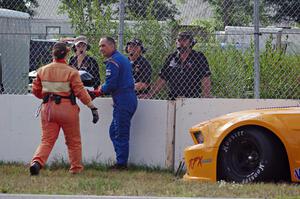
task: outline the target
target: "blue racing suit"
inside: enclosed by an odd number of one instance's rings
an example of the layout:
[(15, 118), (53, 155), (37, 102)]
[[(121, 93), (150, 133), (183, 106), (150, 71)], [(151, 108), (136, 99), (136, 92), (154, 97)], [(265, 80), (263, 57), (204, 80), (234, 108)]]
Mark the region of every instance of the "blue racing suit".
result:
[(113, 113), (113, 117), (109, 132), (113, 145), (116, 155), (116, 163), (120, 165), (126, 165), (128, 160), (129, 152), (129, 147), (130, 127), (131, 119), (135, 112), (137, 107), (137, 99), (134, 88), (134, 81), (132, 73), (132, 67), (127, 57), (126, 57), (117, 51), (115, 51), (110, 58), (109, 58), (104, 62), (106, 65), (106, 78), (105, 82), (101, 87), (102, 92), (106, 94), (111, 94), (113, 100), (114, 106)]

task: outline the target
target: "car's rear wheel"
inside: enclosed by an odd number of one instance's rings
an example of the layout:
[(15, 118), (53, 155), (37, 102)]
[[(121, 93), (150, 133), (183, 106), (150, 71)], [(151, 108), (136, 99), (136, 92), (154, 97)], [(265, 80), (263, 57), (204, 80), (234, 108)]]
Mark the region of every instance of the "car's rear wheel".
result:
[(276, 144), (272, 136), (268, 136), (263, 130), (253, 127), (247, 127), (249, 128), (242, 129), (235, 131), (225, 138), (220, 147), (218, 158), (218, 174), (220, 178), (229, 181), (240, 182), (244, 183), (256, 181), (269, 181), (274, 179), (274, 176), (278, 175), (281, 167), (282, 169), (280, 158), (277, 153), (276, 155), (277, 149)]

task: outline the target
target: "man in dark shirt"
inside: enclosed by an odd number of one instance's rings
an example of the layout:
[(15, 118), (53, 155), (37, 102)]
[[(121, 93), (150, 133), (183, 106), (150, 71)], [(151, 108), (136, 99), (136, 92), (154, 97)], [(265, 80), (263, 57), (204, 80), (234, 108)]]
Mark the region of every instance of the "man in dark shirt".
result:
[(163, 88), (167, 84), (169, 89), (168, 92), (168, 98), (172, 100), (179, 97), (191, 98), (206, 97), (210, 97), (211, 83), (210, 77), (211, 73), (209, 67), (208, 62), (205, 56), (202, 52), (197, 52), (192, 49), (195, 44), (195, 41), (192, 34), (189, 32), (181, 32), (178, 36), (176, 41), (177, 47), (177, 51), (169, 55), (166, 60), (164, 65), (159, 74), (159, 77), (150, 90), (148, 95), (145, 95), (145, 98), (151, 98)]
[(73, 49), (74, 50), (76, 55), (71, 57), (69, 61), (69, 65), (70, 65), (78, 70), (83, 70), (91, 74), (94, 78), (91, 84), (93, 84), (91, 86), (95, 89), (96, 89), (100, 86), (100, 82), (99, 67), (96, 60), (92, 57), (87, 55), (86, 52), (90, 47), (85, 36), (80, 36), (76, 38), (75, 37)]
[(146, 94), (149, 92), (150, 88), (151, 79), (152, 69), (150, 64), (145, 57), (141, 55), (146, 52), (146, 50), (143, 45), (142, 41), (138, 39), (133, 39), (127, 43), (125, 51), (128, 53), (128, 57), (132, 64), (133, 72), (133, 76), (135, 80), (135, 87), (136, 93), (137, 95)]

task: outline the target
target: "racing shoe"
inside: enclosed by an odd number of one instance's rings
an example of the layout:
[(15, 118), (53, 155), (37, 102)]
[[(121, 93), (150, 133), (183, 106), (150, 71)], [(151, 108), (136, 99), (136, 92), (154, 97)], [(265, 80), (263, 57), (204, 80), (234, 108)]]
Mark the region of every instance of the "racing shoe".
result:
[(115, 164), (113, 165), (108, 168), (108, 169), (112, 171), (121, 171), (128, 170), (128, 168), (126, 164)]
[(41, 165), (37, 162), (36, 161), (34, 162), (33, 163), (30, 167), (30, 172), (31, 176), (38, 175), (39, 175), (39, 172), (41, 168)]

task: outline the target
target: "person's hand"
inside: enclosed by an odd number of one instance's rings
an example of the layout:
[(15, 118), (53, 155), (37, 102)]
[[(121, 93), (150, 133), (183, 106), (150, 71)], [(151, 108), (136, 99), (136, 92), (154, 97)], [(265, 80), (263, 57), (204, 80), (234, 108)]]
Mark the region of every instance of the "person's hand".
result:
[(145, 89), (149, 88), (148, 87), (148, 84), (143, 82), (138, 82), (136, 83), (135, 84), (135, 90), (139, 91)]
[(98, 122), (99, 118), (98, 110), (95, 106), (94, 108), (91, 108), (93, 119), (92, 121), (94, 124)]
[(152, 98), (152, 95), (148, 94), (142, 94), (138, 95), (138, 98), (141, 99), (148, 99)]
[(99, 88), (92, 91), (88, 90), (87, 91), (88, 93), (92, 99), (93, 100), (97, 97), (103, 96), (103, 94), (101, 90), (101, 88)]

